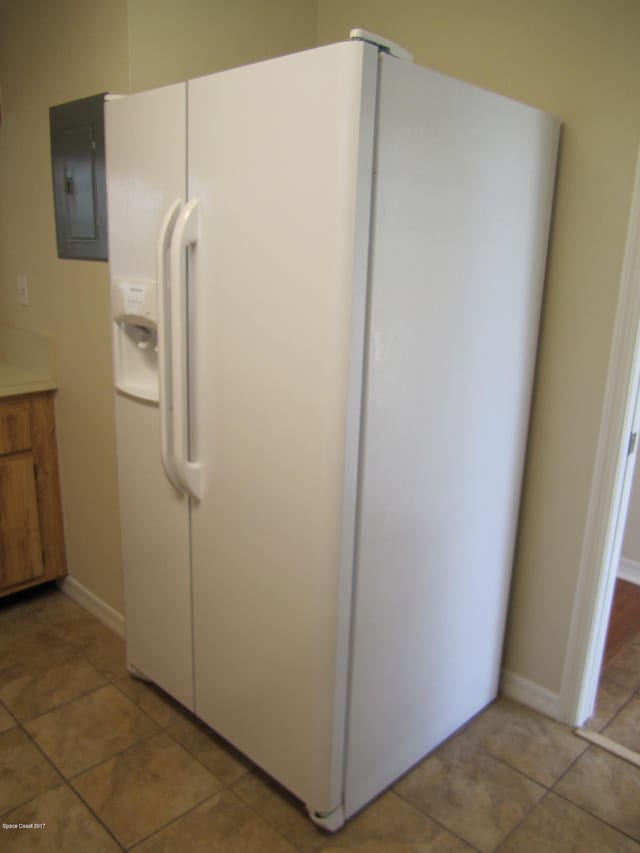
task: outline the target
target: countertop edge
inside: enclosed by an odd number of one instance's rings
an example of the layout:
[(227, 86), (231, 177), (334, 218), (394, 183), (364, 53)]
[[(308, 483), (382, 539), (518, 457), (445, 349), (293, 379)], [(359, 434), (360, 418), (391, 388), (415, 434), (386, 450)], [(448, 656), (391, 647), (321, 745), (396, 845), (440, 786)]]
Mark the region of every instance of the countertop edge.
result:
[(57, 390), (57, 383), (53, 380), (47, 378), (42, 380), (35, 380), (31, 382), (24, 382), (14, 385), (4, 385), (0, 386), (0, 399), (16, 396), (20, 396), (47, 391)]

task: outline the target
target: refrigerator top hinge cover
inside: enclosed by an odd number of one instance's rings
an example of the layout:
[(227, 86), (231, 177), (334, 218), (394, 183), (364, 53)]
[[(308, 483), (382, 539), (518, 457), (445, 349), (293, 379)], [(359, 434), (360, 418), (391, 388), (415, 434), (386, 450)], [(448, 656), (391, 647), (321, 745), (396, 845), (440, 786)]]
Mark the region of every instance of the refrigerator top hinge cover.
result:
[(389, 40), (384, 37), (359, 28), (351, 29), (349, 36), (350, 40), (361, 41), (374, 45), (381, 51), (389, 54), (397, 58), (409, 61), (413, 61), (413, 56), (410, 52), (399, 45)]

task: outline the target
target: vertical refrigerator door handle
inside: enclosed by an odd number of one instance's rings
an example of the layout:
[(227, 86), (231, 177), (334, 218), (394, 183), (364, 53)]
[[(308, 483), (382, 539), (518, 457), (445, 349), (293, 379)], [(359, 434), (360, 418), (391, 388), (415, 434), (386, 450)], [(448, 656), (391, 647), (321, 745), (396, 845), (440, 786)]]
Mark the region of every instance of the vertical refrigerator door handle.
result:
[(171, 380), (171, 365), (170, 292), (168, 274), (167, 257), (175, 224), (182, 207), (182, 200), (178, 198), (172, 202), (164, 217), (159, 231), (156, 249), (156, 263), (158, 334), (159, 398), (161, 445), (161, 459), (164, 470), (171, 483), (181, 493), (183, 489), (177, 473), (173, 456), (173, 442), (172, 419), (173, 396)]
[(198, 199), (193, 199), (183, 207), (178, 217), (171, 241), (170, 256), (171, 303), (171, 381), (173, 397), (173, 443), (175, 469), (183, 489), (194, 498), (200, 499), (200, 463), (189, 460), (189, 370), (187, 276), (187, 250), (195, 245), (198, 239)]

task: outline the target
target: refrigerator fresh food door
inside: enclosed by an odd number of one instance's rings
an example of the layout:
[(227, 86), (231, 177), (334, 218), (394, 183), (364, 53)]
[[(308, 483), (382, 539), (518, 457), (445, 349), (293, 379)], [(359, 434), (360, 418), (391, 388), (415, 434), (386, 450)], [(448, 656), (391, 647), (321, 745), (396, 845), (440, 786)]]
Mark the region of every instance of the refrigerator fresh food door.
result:
[(382, 55), (370, 278), (370, 323), (366, 373), (366, 412), (363, 427), (362, 471), (346, 783), (346, 816), (357, 810), (496, 696), (522, 475), (553, 187), (558, 131), (558, 122), (541, 112), (417, 66)]
[[(157, 284), (157, 261), (165, 262), (171, 230), (186, 189), (186, 86), (182, 84), (106, 102), (105, 112), (109, 226), (109, 252), (112, 293), (115, 375), (126, 374), (117, 387), (115, 399), (122, 554), (124, 578), (127, 661), (130, 668), (155, 682), (189, 708), (193, 708), (188, 500), (171, 484), (163, 468), (161, 436), (167, 442), (166, 428), (161, 434), (160, 411), (167, 407), (167, 389), (159, 369), (166, 344), (162, 314), (163, 300)], [(164, 447), (165, 465), (171, 475), (170, 455)], [(127, 323), (114, 319), (126, 311)], [(127, 359), (117, 360), (124, 350)], [(132, 381), (143, 376), (144, 383)], [(153, 288), (155, 300), (148, 295)]]
[(230, 71), (189, 82), (189, 196), (199, 201), (199, 239), (190, 256), (192, 407), (192, 457), (200, 463), (202, 500), (193, 506), (192, 523), (196, 713), (316, 811), (329, 812), (341, 802), (349, 623), (372, 158), (377, 50), (368, 44), (344, 43)]

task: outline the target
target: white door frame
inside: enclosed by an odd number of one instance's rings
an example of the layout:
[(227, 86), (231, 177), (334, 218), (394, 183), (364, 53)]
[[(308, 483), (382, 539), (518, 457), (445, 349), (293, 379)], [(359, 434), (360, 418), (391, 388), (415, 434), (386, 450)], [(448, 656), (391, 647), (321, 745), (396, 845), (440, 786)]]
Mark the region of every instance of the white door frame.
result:
[(636, 170), (616, 317), (594, 470), (568, 642), (564, 663), (559, 709), (559, 718), (572, 725), (581, 725), (593, 712), (629, 500), (634, 459), (629, 453), (629, 440), (633, 431), (637, 432), (639, 419), (638, 390), (640, 383), (640, 151)]

